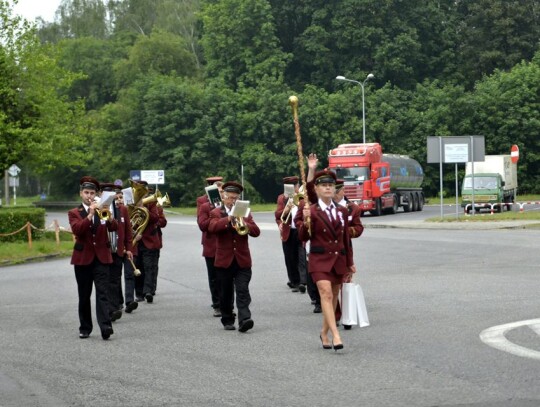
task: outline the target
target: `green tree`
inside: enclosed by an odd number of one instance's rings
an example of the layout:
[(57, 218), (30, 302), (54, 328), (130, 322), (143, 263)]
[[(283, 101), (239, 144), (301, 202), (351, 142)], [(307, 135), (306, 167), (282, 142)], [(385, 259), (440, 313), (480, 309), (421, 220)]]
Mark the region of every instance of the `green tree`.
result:
[(206, 60), (207, 76), (220, 78), (232, 88), (236, 90), (239, 86), (254, 87), (262, 80), (282, 81), (285, 68), (289, 56), (281, 51), (275, 33), (275, 27), (269, 3), (265, 0), (226, 0), (218, 2), (212, 2), (205, 5), (201, 13), (204, 28), (201, 42)]

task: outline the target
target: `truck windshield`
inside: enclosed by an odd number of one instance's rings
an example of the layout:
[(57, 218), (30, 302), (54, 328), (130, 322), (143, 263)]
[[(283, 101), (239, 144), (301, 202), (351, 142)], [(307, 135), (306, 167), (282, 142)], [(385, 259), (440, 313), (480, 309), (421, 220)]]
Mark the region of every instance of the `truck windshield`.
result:
[[(497, 189), (497, 177), (478, 177), (474, 176), (474, 189)], [(472, 189), (472, 181), (473, 181), (472, 177), (465, 177), (464, 184), (463, 188)]]
[(342, 179), (346, 181), (356, 181), (363, 182), (369, 179), (369, 167), (354, 167), (352, 168), (330, 168), (330, 170), (334, 171), (338, 179)]

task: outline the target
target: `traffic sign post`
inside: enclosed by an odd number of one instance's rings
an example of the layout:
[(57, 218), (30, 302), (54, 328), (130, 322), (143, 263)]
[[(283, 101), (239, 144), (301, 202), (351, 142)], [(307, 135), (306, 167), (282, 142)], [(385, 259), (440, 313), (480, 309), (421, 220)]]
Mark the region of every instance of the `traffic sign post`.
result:
[(512, 145), (511, 150), (511, 159), (512, 163), (516, 164), (518, 162), (519, 158), (519, 149), (517, 145)]
[[(7, 171), (7, 174), (9, 174), (9, 186), (13, 187), (13, 196), (14, 206), (16, 206), (16, 188), (19, 184), (19, 181), (18, 176), (21, 171), (21, 170), (16, 164), (12, 164)], [(7, 187), (6, 189), (6, 204), (9, 205), (9, 199), (7, 191)]]

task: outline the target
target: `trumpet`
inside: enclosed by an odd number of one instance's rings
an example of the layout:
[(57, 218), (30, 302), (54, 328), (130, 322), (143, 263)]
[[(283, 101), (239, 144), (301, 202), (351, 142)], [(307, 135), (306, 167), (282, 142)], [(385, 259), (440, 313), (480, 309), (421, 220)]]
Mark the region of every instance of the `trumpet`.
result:
[(234, 216), (232, 222), (232, 226), (236, 231), (239, 235), (245, 235), (249, 233), (249, 228), (245, 223), (242, 217)]
[[(293, 197), (289, 197), (289, 198), (285, 207), (281, 215), (280, 219), (282, 223), (288, 223), (291, 217), (292, 213), (292, 208), (298, 204), (295, 204), (294, 199)], [(287, 215), (285, 217), (285, 215), (286, 210), (287, 211)]]
[(160, 193), (160, 195), (157, 199), (157, 205), (163, 207), (169, 207), (171, 206), (171, 202), (167, 192), (163, 197)]
[[(95, 207), (95, 212), (101, 220), (108, 221), (111, 217), (112, 216), (110, 210), (107, 208), (99, 208), (99, 206), (96, 209)], [(100, 198), (96, 197), (94, 201), (96, 203), (99, 205), (100, 202)]]

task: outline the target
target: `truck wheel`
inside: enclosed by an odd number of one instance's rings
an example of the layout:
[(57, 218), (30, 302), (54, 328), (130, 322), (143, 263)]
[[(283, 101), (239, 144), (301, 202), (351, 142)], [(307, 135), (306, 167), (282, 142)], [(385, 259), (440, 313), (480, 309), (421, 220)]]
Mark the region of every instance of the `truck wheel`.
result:
[(412, 195), (409, 193), (404, 194), (404, 195), (407, 199), (407, 204), (403, 206), (404, 212), (411, 212), (412, 210), (413, 202)]
[(378, 197), (375, 201), (375, 208), (371, 211), (369, 212), (374, 216), (381, 216), (382, 214), (381, 201)]
[(412, 194), (411, 192), (412, 203), (413, 201), (412, 210), (413, 211), (417, 211), (418, 209), (418, 198), (417, 194), (413, 192)]
[(418, 211), (422, 211), (423, 210), (424, 202), (424, 197), (423, 193), (418, 193)]
[(395, 194), (392, 195), (393, 200), (393, 204), (391, 208), (389, 208), (388, 213), (392, 214), (396, 214), (399, 208), (399, 204), (398, 201), (399, 197)]

